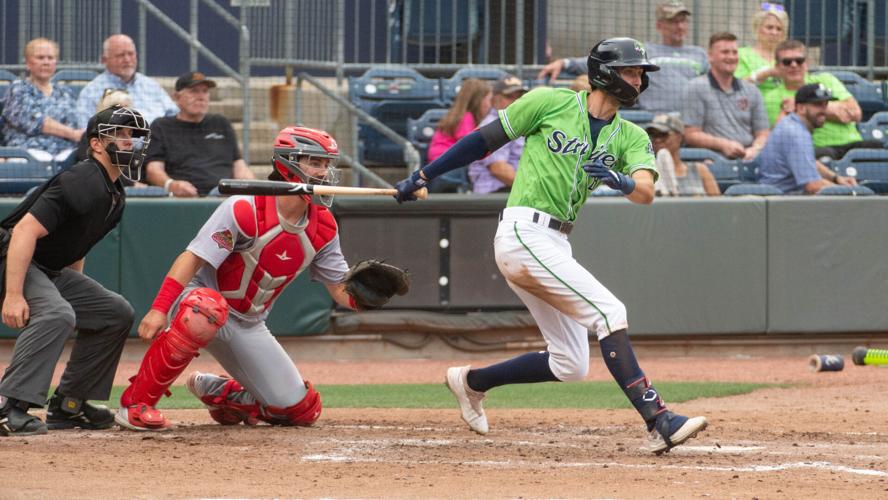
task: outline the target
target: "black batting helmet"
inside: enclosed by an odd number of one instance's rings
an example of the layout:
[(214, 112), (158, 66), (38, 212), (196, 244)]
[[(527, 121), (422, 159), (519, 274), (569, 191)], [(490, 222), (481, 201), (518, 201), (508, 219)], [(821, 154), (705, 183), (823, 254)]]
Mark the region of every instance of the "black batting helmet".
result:
[[(653, 71), (658, 71), (659, 67), (648, 60), (645, 48), (640, 42), (631, 38), (612, 38), (601, 41), (593, 47), (587, 60), (589, 81), (592, 87), (600, 89), (612, 95), (625, 105), (630, 106), (635, 103), (640, 93), (648, 87), (649, 81), (647, 73)], [(615, 69), (622, 67), (639, 67), (644, 70), (641, 87), (639, 91), (623, 80)]]

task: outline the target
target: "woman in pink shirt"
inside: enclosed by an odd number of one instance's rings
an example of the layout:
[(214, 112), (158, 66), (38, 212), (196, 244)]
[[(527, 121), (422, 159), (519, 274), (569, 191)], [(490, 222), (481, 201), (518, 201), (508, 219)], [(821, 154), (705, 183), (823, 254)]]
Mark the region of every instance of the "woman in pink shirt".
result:
[(441, 155), (461, 138), (474, 130), (490, 110), (492, 94), (492, 90), (488, 83), (478, 79), (469, 78), (463, 81), (461, 88), (452, 106), (448, 112), (440, 121), (429, 145), (427, 161), (431, 162)]

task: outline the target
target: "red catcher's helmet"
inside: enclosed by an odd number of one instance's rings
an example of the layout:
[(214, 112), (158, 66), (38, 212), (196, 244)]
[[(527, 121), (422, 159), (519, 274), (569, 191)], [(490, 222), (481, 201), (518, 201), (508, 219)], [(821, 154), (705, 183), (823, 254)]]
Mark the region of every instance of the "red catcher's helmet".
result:
[[(273, 165), (276, 172), (289, 182), (336, 185), (339, 181), (339, 171), (336, 167), (339, 156), (338, 146), (334, 138), (325, 131), (299, 126), (288, 126), (281, 130), (275, 140), (274, 147)], [(323, 177), (311, 176), (299, 163), (308, 163), (309, 158), (327, 158), (327, 171)], [(330, 206), (332, 202), (332, 196), (319, 196), (319, 201), (326, 206)]]

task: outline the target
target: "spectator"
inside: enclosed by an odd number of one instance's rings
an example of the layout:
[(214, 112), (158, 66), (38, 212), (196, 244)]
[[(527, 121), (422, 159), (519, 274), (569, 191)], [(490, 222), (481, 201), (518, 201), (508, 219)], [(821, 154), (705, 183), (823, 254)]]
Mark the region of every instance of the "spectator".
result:
[(778, 63), (778, 72), (783, 83), (762, 93), (772, 127), (782, 118), (794, 110), (793, 98), (797, 90), (806, 84), (823, 84), (831, 93), (835, 100), (827, 104), (825, 125), (814, 130), (813, 137), (816, 158), (841, 158), (848, 150), (856, 148), (882, 148), (883, 144), (878, 140), (863, 140), (857, 128), (857, 124), (862, 118), (861, 108), (853, 97), (836, 77), (826, 72), (812, 74), (808, 72), (807, 54), (805, 44), (796, 40), (788, 40), (779, 44), (775, 50), (775, 56)]
[(828, 103), (836, 101), (831, 92), (823, 83), (803, 85), (795, 94), (793, 102), (794, 110), (777, 124), (760, 156), (760, 183), (774, 185), (786, 194), (815, 194), (825, 187), (833, 184), (856, 185), (854, 178), (840, 176), (833, 172), (815, 159), (812, 135), (812, 131), (823, 126), (826, 121), (828, 112)]
[(734, 74), (738, 61), (738, 56), (736, 36), (725, 31), (711, 35), (708, 51), (710, 70), (706, 75), (695, 78), (690, 82), (684, 104), (684, 118), (687, 126), (686, 139), (689, 146), (709, 149), (717, 151), (727, 158), (749, 161), (755, 158), (764, 146), (769, 132), (769, 123), (761, 94), (753, 83), (735, 78)]
[(2, 116), (3, 130), (6, 146), (26, 149), (35, 158), (42, 161), (64, 160), (68, 158), (83, 134), (83, 129), (77, 127), (77, 118), (73, 108), (76, 100), (75, 92), (70, 87), (50, 81), (56, 70), (59, 47), (54, 41), (44, 38), (36, 38), (26, 44), (24, 52), (27, 75), (24, 79), (14, 81), (6, 93)]
[[(662, 43), (646, 42), (645, 47), (648, 57), (652, 63), (660, 67), (660, 71), (649, 75), (649, 86), (639, 98), (638, 107), (657, 113), (664, 113), (682, 110), (682, 105), (677, 98), (683, 94), (688, 81), (707, 72), (708, 66), (706, 51), (702, 47), (684, 44), (688, 32), (690, 11), (681, 1), (673, 0), (659, 4), (656, 9), (656, 29), (662, 38)], [(587, 67), (586, 56), (577, 58), (556, 60), (545, 66), (538, 74), (537, 79), (555, 78), (564, 70), (576, 75), (582, 73)]]
[(481, 121), (488, 113), (491, 107), (492, 93), (491, 87), (485, 82), (478, 79), (470, 78), (464, 80), (451, 108), (448, 112), (440, 121), (430, 143), (427, 155), (427, 162), (433, 161), (461, 138), (476, 128)]
[(106, 89), (125, 89), (131, 96), (133, 106), (140, 111), (149, 123), (160, 117), (176, 115), (178, 109), (169, 96), (155, 81), (136, 71), (137, 67), (137, 56), (135, 44), (129, 36), (122, 34), (115, 34), (104, 40), (101, 61), (107, 69), (86, 85), (81, 92), (77, 101), (77, 115), (81, 127), (85, 127), (88, 120), (93, 114)]
[(254, 175), (242, 158), (237, 143), (237, 138), (229, 121), (222, 115), (208, 114), (210, 89), (217, 85), (200, 72), (189, 72), (179, 77), (175, 84), (175, 97), (179, 110), (176, 116), (159, 118), (151, 125), (152, 141), (149, 147), (146, 162), (147, 183), (151, 185), (161, 186), (175, 197), (205, 196), (218, 185), (219, 179), (228, 178), (253, 179)]
[[(509, 192), (515, 177), (524, 144), (524, 137), (520, 137), (486, 157), (470, 164), (468, 174), (473, 186), (473, 193), (484, 194), (495, 192)], [(498, 111), (505, 108), (524, 94), (528, 89), (519, 78), (513, 75), (507, 75), (493, 84), (492, 105), (486, 117), (480, 122), (479, 127), (498, 119)]]
[(774, 57), (776, 46), (787, 38), (789, 19), (782, 4), (765, 2), (761, 4), (761, 9), (753, 15), (752, 26), (756, 42), (752, 47), (743, 47), (739, 49), (739, 61), (734, 76), (757, 85), (761, 91), (780, 85), (779, 76)]
[[(96, 113), (103, 110), (116, 105), (129, 108), (132, 106), (132, 101), (127, 91), (120, 89), (106, 89), (96, 109)], [(82, 161), (88, 158), (89, 147), (87, 134), (83, 134), (77, 146), (76, 157), (76, 161)], [(126, 178), (122, 178), (124, 185), (131, 185)]]
[(721, 195), (720, 189), (713, 175), (705, 163), (697, 162), (692, 165), (688, 165), (680, 158), (680, 149), (684, 138), (683, 134), (685, 127), (680, 118), (674, 115), (662, 114), (654, 117), (653, 121), (647, 125), (646, 130), (651, 140), (656, 157), (656, 167), (660, 175), (656, 187), (660, 194), (687, 196), (717, 196)]

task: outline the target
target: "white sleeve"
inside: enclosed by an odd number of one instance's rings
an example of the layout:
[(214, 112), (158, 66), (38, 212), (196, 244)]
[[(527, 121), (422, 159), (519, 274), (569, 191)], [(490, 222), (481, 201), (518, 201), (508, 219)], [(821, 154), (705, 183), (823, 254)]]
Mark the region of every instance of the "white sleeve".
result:
[(310, 276), (313, 281), (317, 281), (328, 284), (336, 284), (344, 281), (348, 269), (348, 265), (342, 253), (338, 233), (327, 245), (320, 250), (314, 258), (310, 266)]
[(217, 268), (233, 251), (237, 243), (241, 243), (247, 238), (240, 233), (233, 214), (233, 203), (246, 197), (235, 196), (227, 199), (220, 205), (205, 223), (193, 240), (187, 245), (187, 250), (209, 263), (213, 268)]

